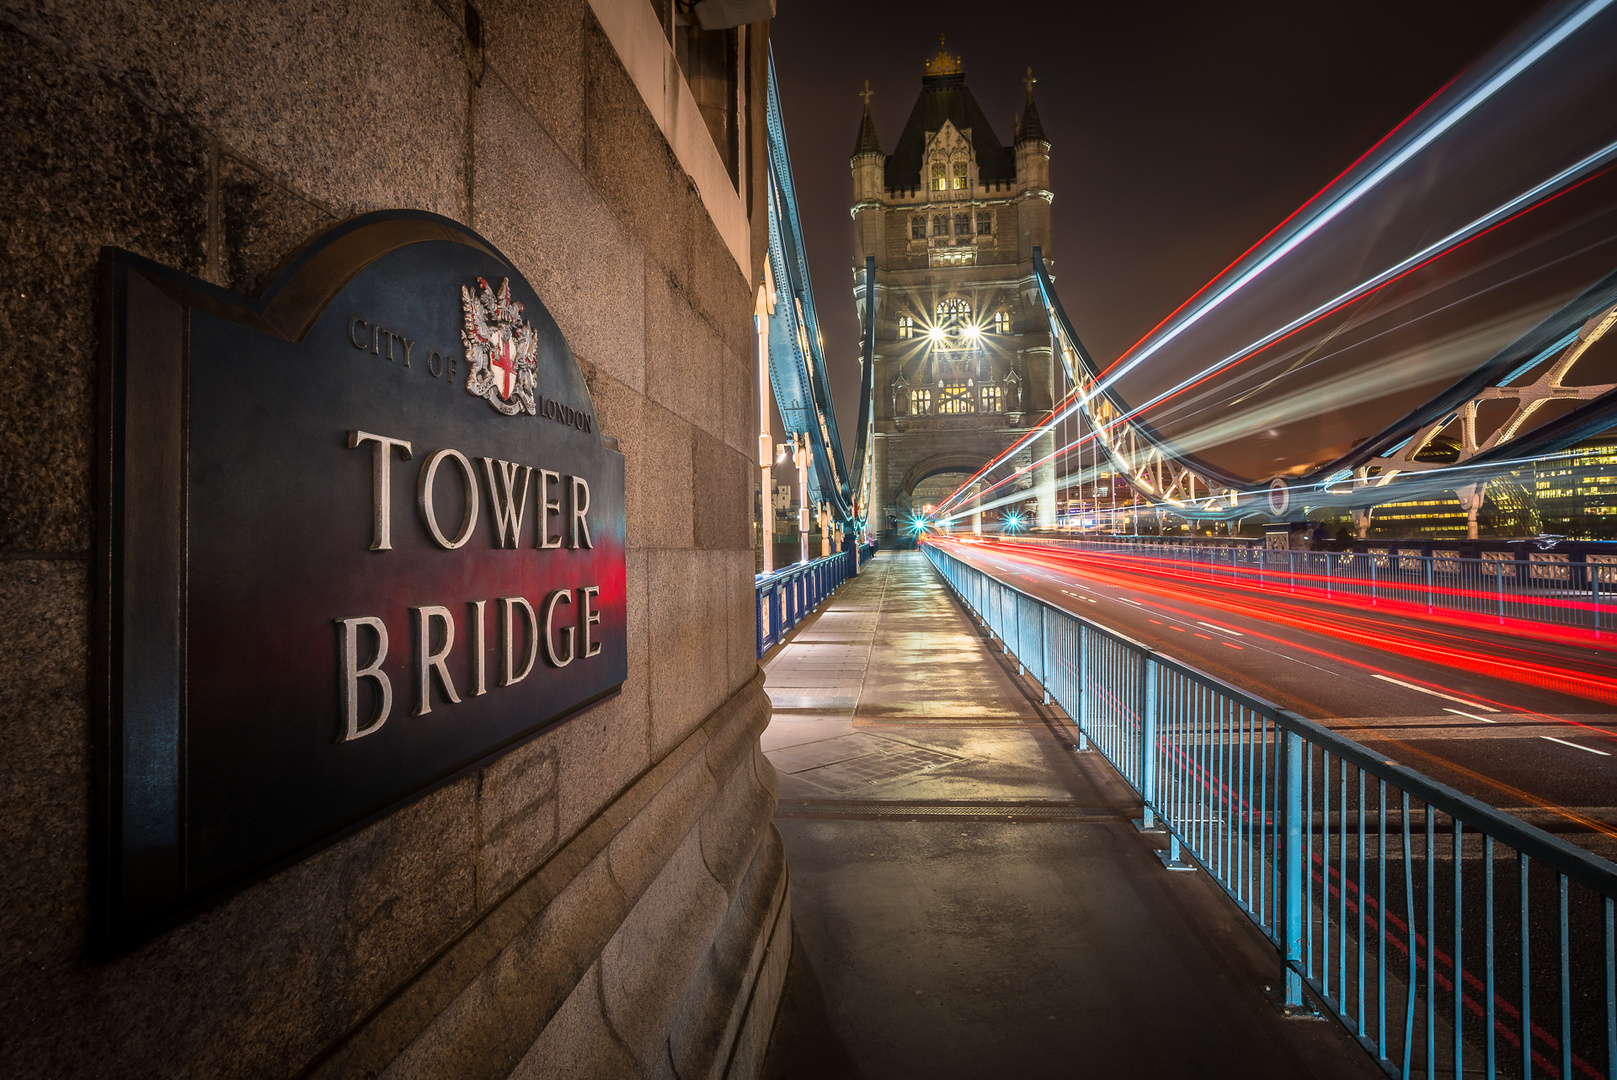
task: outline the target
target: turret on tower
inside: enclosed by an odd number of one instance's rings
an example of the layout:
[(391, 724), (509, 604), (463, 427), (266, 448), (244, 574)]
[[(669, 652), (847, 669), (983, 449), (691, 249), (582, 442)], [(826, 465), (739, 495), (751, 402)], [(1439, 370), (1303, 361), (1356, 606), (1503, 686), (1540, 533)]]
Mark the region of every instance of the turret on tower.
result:
[(1033, 94), (1033, 85), (1036, 81), (1030, 66), (1023, 81), (1026, 86), (1025, 103), (1014, 132), (1014, 146), (1019, 190), (1024, 196), (1019, 205), (1019, 230), (1024, 248), (1031, 253), (1031, 247), (1038, 246), (1049, 259), (1050, 204), (1053, 197), (1049, 190), (1049, 143), (1046, 139)]

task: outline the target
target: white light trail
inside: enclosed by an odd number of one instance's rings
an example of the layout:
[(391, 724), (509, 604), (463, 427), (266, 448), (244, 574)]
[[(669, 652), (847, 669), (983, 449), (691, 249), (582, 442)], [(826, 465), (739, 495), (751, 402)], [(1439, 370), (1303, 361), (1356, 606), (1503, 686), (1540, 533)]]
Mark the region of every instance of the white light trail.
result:
[[(1202, 302), (1151, 343), (1086, 392), (1086, 398), (1103, 391), (1179, 335), (1346, 210), (1411, 159), (1617, 0), (1590, 0), (1520, 52), (1492, 76), (1444, 112), (1368, 174), (1324, 206), (1277, 247)], [(1333, 308), (1361, 296), (1415, 265), (1511, 213), (1534, 198), (1609, 159), (1617, 149), (1614, 142), (1490, 214), (1335, 299), (1270, 334), (1113, 422), (1120, 423), (1243, 357), (1292, 332)], [(1086, 403), (1083, 396), (1015, 444), (1018, 448), (1049, 428), (1069, 418)], [(946, 499), (940, 510), (945, 509), (963, 494), (964, 487)], [(997, 466), (1009, 451), (987, 467)]]
[[(1358, 299), (1450, 249), (1478, 235), (1531, 204), (1617, 158), (1617, 141), (1613, 141), (1443, 238), (1218, 361), (1107, 423), (1108, 428), (1124, 424), (1150, 409), (1344, 305)], [(1115, 382), (1115, 374), (1099, 382), (1033, 431), (1017, 445), (1021, 445), (1084, 409), (1088, 401)], [(995, 486), (1042, 463), (1047, 457), (1015, 471)], [(939, 510), (945, 510), (965, 493), (963, 488), (941, 504)]]
[(1161, 336), (1113, 372), (1098, 388), (1103, 390), (1166, 345), (1358, 201), (1443, 134), (1610, 5), (1614, 0), (1592, 0), (1542, 37), (1484, 83), (1440, 115), (1408, 143), (1312, 217), (1288, 239), (1195, 308)]

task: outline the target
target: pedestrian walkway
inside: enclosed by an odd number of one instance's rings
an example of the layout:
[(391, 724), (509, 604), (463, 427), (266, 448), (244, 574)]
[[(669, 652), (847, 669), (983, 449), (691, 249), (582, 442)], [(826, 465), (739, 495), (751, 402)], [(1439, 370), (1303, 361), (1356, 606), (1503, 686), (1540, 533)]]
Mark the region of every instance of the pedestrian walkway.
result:
[(762, 745), (781, 777), (777, 823), (787, 847), (796, 935), (787, 986), (764, 1074), (771, 1078), (897, 1078), (1376, 1077), (1383, 1075), (1334, 1021), (1286, 1019), (1270, 999), (1280, 966), (1271, 947), (1205, 874), (1168, 872), (1152, 852), (1155, 840), (1132, 827), (1140, 803), (1098, 754), (1074, 752), (1070, 727), (1016, 675), (1016, 666), (986, 641), (919, 552), (883, 552), (764, 662), (775, 713)]

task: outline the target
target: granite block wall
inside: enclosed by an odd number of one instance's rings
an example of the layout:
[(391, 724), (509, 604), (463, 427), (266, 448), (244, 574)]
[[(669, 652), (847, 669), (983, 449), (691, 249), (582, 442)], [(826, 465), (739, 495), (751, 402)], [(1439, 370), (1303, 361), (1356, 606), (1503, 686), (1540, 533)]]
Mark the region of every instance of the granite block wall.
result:
[[(0, 296), (0, 875), (0, 1075), (11, 1077), (711, 1077), (756, 1075), (790, 942), (786, 866), (773, 825), (774, 773), (756, 745), (769, 711), (752, 651), (752, 278), (763, 264), (764, 223), (755, 220), (747, 268), (730, 252), (586, 0), (482, 0), (480, 42), (468, 33), (465, 3), (429, 0), (225, 5), (194, 0), (3, 0), (0, 4), (0, 121), (11, 163), (0, 174), (8, 272)], [(94, 474), (98, 251), (114, 244), (238, 291), (255, 292), (300, 243), (347, 216), (387, 208), (430, 209), (480, 230), (523, 270), (563, 329), (584, 370), (603, 432), (617, 437), (627, 460), (629, 677), (620, 695), (119, 958), (97, 962), (88, 953), (90, 763), (87, 670), (96, 497)], [(755, 161), (762, 161), (763, 25), (749, 32)]]

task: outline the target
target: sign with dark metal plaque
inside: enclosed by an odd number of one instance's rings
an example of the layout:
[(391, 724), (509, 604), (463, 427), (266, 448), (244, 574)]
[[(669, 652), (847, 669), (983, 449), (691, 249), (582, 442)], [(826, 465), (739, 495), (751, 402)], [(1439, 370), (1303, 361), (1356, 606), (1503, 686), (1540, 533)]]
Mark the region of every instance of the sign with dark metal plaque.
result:
[(245, 298), (119, 250), (105, 253), (98, 608), (97, 935), (103, 949), (127, 948), (211, 901), (292, 862), (614, 693), (626, 678), (624, 458), (600, 431), (585, 381), (557, 325), (521, 274), (478, 234), (437, 215), (401, 210), (352, 219), (299, 251), (259, 298)]

